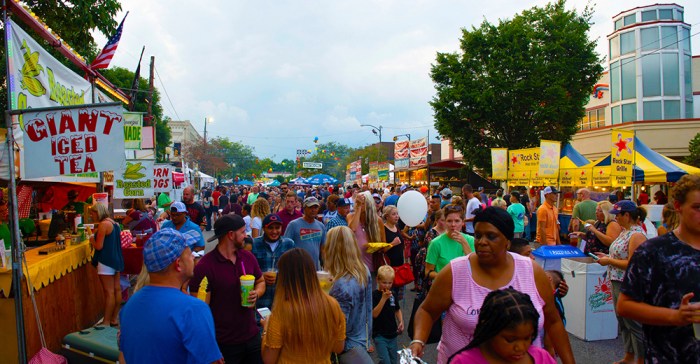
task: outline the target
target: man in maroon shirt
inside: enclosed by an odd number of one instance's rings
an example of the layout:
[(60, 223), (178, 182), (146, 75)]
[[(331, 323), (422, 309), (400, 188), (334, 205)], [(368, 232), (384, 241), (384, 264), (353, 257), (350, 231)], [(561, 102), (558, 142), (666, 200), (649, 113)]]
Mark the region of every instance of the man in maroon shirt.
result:
[[(196, 296), (202, 279), (206, 277), (208, 281), (207, 291), (211, 294), (209, 304), (214, 320), (217, 343), (226, 363), (243, 364), (261, 364), (261, 335), (255, 319), (255, 303), (265, 292), (265, 283), (256, 258), (253, 254), (244, 249), (245, 223), (240, 216), (233, 214), (221, 216), (214, 224), (215, 235), (207, 241), (219, 240), (217, 247), (201, 259), (194, 269), (194, 276), (189, 283), (190, 293)], [(240, 276), (252, 274), (255, 278), (255, 285), (249, 296), (250, 307), (242, 307)]]
[(298, 196), (292, 191), (288, 191), (285, 197), (285, 209), (277, 213), (278, 216), (282, 222), (282, 234), (284, 234), (289, 223), (294, 220), (298, 218), (303, 217), (301, 211), (297, 210), (298, 200)]

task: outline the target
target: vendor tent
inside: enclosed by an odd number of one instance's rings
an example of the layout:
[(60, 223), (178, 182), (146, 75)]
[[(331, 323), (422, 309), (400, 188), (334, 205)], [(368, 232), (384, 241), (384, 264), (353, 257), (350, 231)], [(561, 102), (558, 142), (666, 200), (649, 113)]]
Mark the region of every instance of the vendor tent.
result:
[(254, 185), (254, 182), (247, 180), (241, 180), (236, 182), (235, 181), (235, 185), (252, 186)]
[(307, 179), (306, 180), (307, 183), (313, 185), (319, 185), (327, 183), (330, 184), (334, 184), (338, 182), (338, 180), (331, 176), (326, 174), (317, 174), (312, 176)]
[(582, 155), (569, 144), (567, 143), (562, 147), (561, 152), (560, 165), (560, 169), (579, 168), (587, 165), (591, 162)]
[(201, 182), (206, 183), (213, 183), (215, 182), (215, 178), (200, 171), (196, 172), (198, 173), (197, 177), (200, 178)]
[[(634, 146), (635, 150), (634, 157), (635, 164), (634, 169), (634, 182), (649, 184), (671, 182), (677, 182), (683, 175), (688, 174), (700, 175), (700, 169), (671, 159), (654, 151), (643, 143), (640, 139), (635, 136), (634, 141)], [(609, 155), (600, 160), (590, 164), (589, 167), (609, 167), (611, 163), (611, 156)]]
[(266, 184), (265, 185), (265, 186), (276, 187), (276, 186), (280, 186), (281, 183), (277, 180), (274, 180)]

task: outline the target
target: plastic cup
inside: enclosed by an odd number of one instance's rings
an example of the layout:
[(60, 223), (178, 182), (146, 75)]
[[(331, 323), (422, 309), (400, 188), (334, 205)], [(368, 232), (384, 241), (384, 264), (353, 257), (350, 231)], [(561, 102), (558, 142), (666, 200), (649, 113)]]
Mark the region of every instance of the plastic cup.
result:
[(317, 271), (316, 273), (319, 280), (320, 286), (323, 291), (327, 293), (329, 293), (332, 286), (332, 281), (330, 273), (325, 271)]
[[(700, 340), (700, 323), (693, 323), (693, 325), (694, 335), (696, 340)], [(691, 305), (693, 305), (695, 309), (696, 308), (700, 307), (700, 302), (692, 302)]]
[(244, 275), (240, 277), (241, 287), (241, 305), (244, 307), (254, 307), (254, 304), (248, 302), (249, 297), (250, 293), (254, 288), (255, 281), (255, 277), (252, 275)]

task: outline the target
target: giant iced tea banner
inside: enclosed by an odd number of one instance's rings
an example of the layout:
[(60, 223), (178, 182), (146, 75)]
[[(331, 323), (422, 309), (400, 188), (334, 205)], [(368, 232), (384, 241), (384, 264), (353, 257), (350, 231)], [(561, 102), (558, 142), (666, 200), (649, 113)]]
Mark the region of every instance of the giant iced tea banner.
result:
[(84, 107), (35, 112), (31, 111), (24, 113), (23, 133), (22, 138), (24, 149), (24, 178), (51, 177), (70, 174), (118, 170), (124, 162), (124, 129), (122, 125), (122, 107), (117, 104), (93, 104)]

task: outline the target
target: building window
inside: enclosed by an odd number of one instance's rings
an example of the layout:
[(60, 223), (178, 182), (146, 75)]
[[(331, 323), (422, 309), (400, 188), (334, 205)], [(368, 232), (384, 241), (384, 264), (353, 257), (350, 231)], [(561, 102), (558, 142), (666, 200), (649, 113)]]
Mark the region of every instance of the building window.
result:
[(631, 57), (621, 60), (621, 96), (622, 100), (624, 100), (636, 98), (636, 74), (635, 59)]
[(620, 106), (616, 106), (611, 108), (611, 114), (612, 118), (611, 123), (613, 125), (620, 124), (621, 122), (620, 110)]
[(665, 26), (661, 28), (661, 38), (662, 48), (667, 49), (677, 49), (678, 40), (678, 36), (677, 27), (673, 26)]
[(692, 82), (691, 63), (691, 58), (689, 55), (683, 57), (684, 76), (684, 80), (685, 96), (686, 100), (693, 100)]
[(615, 103), (620, 100), (620, 89), (619, 85), (620, 65), (620, 61), (617, 61), (610, 64), (610, 80), (611, 102)]
[[(661, 79), (660, 54), (647, 54), (641, 58), (642, 66), (643, 97), (661, 96)], [(645, 119), (646, 117), (646, 111), (645, 113)]]
[(687, 52), (690, 52), (690, 30), (686, 28), (682, 28), (681, 31), (681, 42), (683, 45), (683, 50)]
[(593, 129), (605, 126), (605, 108), (601, 108), (593, 110), (587, 111), (583, 118), (581, 119), (579, 127), (580, 130), (584, 130)]
[(662, 120), (662, 108), (661, 101), (645, 101), (643, 104), (643, 111), (644, 115), (643, 120)]
[(629, 53), (635, 52), (635, 42), (634, 31), (629, 31), (620, 35), (620, 54), (623, 55)]
[(693, 102), (691, 101), (686, 101), (686, 118), (692, 118), (694, 117)]
[(664, 103), (664, 119), (680, 119), (680, 101), (676, 100), (665, 100)]
[(682, 22), (684, 20), (683, 11), (676, 9), (674, 13), (674, 20), (680, 21)]
[(637, 104), (633, 102), (634, 103), (623, 104), (622, 107), (622, 117), (621, 119), (623, 123), (626, 122), (636, 121), (637, 119), (637, 111), (636, 106)]
[(636, 23), (636, 14), (631, 14), (624, 17), (624, 26), (627, 26)]
[(609, 42), (609, 49), (610, 59), (614, 59), (619, 57), (620, 53), (619, 52), (620, 47), (619, 42), (619, 38), (620, 37), (616, 36), (612, 38), (611, 38)]
[(662, 20), (673, 20), (673, 9), (659, 9), (659, 19)]
[(679, 74), (678, 53), (662, 53), (663, 79), (663, 84), (664, 96), (679, 96)]
[(622, 28), (623, 24), (623, 19), (621, 18), (617, 20), (614, 25), (615, 25), (615, 30), (617, 30), (621, 28)]
[(641, 29), (640, 33), (641, 35), (641, 41), (642, 51), (650, 51), (655, 50), (659, 48), (659, 32), (658, 27), (652, 27), (650, 28)]
[(643, 11), (642, 14), (642, 22), (651, 21), (657, 20), (657, 11), (655, 10), (651, 10), (647, 11)]

